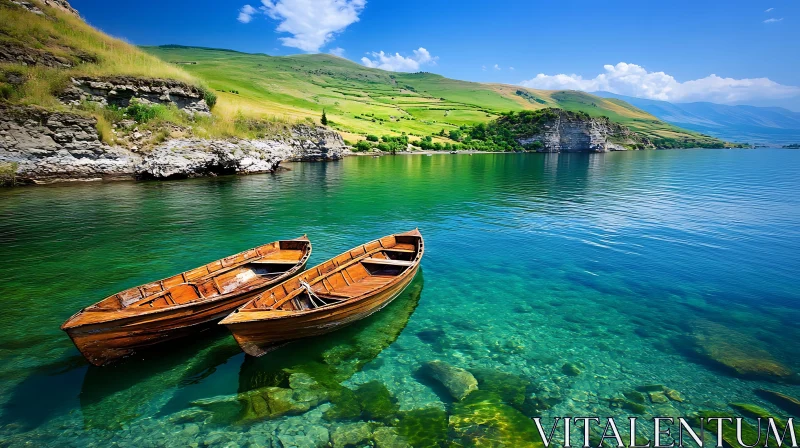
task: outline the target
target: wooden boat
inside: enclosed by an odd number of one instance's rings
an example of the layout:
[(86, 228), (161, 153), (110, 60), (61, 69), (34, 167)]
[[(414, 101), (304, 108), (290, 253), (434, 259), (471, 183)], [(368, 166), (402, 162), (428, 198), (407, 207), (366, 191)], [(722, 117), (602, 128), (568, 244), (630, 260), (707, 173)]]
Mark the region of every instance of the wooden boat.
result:
[(390, 235), (357, 247), (308, 270), (281, 284), (265, 290), (219, 323), (227, 326), (242, 349), (251, 356), (260, 356), (292, 340), (329, 333), (379, 311), (397, 297), (411, 281), (418, 270), (424, 250), (423, 237), (416, 229), (405, 233)]
[(132, 354), (138, 350), (194, 333), (219, 320), (250, 300), (258, 293), (295, 275), (303, 270), (312, 251), (310, 242), (305, 235), (297, 239), (277, 241), (244, 251), (168, 278), (122, 291), (80, 311), (67, 320), (62, 326), (80, 351), (92, 364), (101, 365)]

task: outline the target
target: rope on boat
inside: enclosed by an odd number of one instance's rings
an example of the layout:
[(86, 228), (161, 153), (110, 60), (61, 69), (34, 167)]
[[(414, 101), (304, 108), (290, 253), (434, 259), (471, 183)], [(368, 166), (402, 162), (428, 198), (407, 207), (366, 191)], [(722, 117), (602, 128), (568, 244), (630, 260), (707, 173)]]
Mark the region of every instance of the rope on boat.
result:
[(312, 289), (310, 284), (302, 280), (299, 281), (301, 287), (305, 289), (314, 307), (320, 307), (325, 305), (325, 302), (316, 295)]

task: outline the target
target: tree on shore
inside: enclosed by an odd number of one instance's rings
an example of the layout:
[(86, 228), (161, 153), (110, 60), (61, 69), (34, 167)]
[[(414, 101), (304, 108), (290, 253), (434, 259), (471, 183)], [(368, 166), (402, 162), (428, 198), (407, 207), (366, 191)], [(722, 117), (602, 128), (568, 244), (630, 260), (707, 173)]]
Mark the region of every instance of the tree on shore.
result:
[(321, 124), (324, 126), (327, 126), (328, 124), (328, 120), (326, 116), (325, 110), (323, 109), (321, 120)]

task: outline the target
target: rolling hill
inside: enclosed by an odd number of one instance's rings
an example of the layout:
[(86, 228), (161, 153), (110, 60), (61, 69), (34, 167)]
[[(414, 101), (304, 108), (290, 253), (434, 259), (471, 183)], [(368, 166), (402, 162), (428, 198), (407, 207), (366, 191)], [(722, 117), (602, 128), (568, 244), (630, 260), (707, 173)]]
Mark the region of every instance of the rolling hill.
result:
[(652, 115), (619, 99), (608, 99), (578, 91), (547, 91), (500, 84), (486, 84), (455, 80), (431, 73), (400, 73), (368, 68), (343, 58), (325, 54), (297, 55), (282, 57), (244, 53), (228, 50), (168, 45), (156, 47), (141, 47), (147, 52), (182, 68), (203, 81), (219, 95), (217, 110), (226, 115), (275, 116), (293, 120), (318, 120), (324, 109), (333, 127), (353, 140), (368, 134), (387, 135), (407, 134), (422, 136), (492, 120), (509, 111), (536, 110), (551, 107), (584, 112), (594, 117), (605, 116), (654, 140), (663, 139), (687, 140), (701, 143), (715, 140), (661, 121)]
[(616, 98), (633, 105), (671, 124), (726, 140), (765, 144), (788, 144), (800, 142), (800, 113), (777, 107), (761, 107), (741, 105), (733, 106), (705, 102), (677, 103), (629, 97), (606, 92), (598, 92), (597, 95), (607, 98)]

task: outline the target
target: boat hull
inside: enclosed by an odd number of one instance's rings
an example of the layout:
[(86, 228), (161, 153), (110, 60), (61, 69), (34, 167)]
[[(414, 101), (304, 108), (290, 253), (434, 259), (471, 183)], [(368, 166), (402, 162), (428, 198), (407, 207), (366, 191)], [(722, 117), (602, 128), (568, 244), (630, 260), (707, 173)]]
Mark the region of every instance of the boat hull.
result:
[[(137, 352), (151, 348), (155, 345), (189, 336), (207, 329), (266, 289), (273, 286), (275, 281), (256, 289), (211, 300), (176, 308), (167, 308), (154, 313), (141, 314), (133, 312), (128, 316), (122, 316), (110, 321), (64, 329), (75, 346), (90, 363), (99, 366), (128, 357)], [(300, 272), (305, 269), (306, 263), (302, 263), (295, 272)]]
[(255, 357), (259, 357), (291, 341), (330, 333), (350, 324), (367, 317), (388, 305), (410, 284), (419, 269), (419, 265), (416, 265), (395, 282), (387, 288), (371, 296), (328, 310), (323, 309), (313, 312), (292, 314), (276, 319), (227, 324), (226, 325), (244, 352)]

